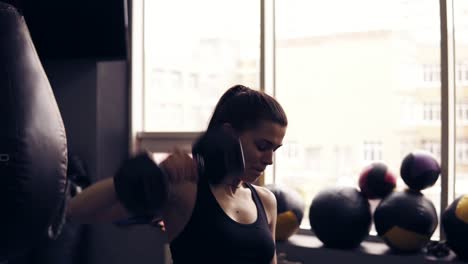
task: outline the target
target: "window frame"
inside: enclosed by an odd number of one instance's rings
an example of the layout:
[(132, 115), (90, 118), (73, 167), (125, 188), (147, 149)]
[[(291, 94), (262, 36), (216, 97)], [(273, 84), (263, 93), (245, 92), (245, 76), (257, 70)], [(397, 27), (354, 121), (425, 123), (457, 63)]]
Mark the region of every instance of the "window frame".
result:
[[(130, 1), (130, 17), (129, 22), (130, 42), (130, 97), (129, 101), (130, 121), (130, 154), (145, 150), (157, 152), (170, 152), (176, 144), (185, 150), (190, 151), (191, 144), (201, 132), (143, 132), (144, 108), (144, 82), (145, 78), (144, 63), (145, 54), (144, 39), (144, 0)], [(456, 149), (456, 120), (457, 116), (455, 86), (457, 82), (454, 40), (454, 13), (453, 0), (439, 0), (440, 14), (440, 32), (441, 40), (440, 53), (441, 57), (440, 70), (441, 98), (440, 110), (441, 132), (441, 173), (440, 177), (441, 185), (441, 198), (440, 208), (446, 208), (455, 198), (455, 181), (456, 173), (455, 169)], [(275, 49), (275, 0), (260, 0), (260, 67), (259, 72), (260, 76), (260, 88), (275, 97), (275, 73), (276, 68)], [(275, 164), (271, 171), (273, 182), (275, 181)], [(440, 228), (440, 239), (444, 239), (444, 234)]]

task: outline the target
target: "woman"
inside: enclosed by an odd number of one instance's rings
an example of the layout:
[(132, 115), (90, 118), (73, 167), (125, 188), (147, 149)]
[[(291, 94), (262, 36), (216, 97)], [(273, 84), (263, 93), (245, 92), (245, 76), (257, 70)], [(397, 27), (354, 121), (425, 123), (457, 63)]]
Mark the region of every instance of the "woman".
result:
[[(275, 99), (264, 93), (256, 91), (238, 84), (226, 91), (217, 104), (206, 133), (220, 128), (230, 132), (239, 138), (244, 153), (245, 169), (241, 175), (233, 174), (218, 175), (207, 173), (198, 176), (196, 164), (187, 154), (177, 150), (159, 165), (169, 177), (170, 187), (169, 198), (163, 208), (162, 213), (174, 263), (276, 263), (275, 245), (276, 199), (270, 191), (263, 187), (254, 185), (267, 166), (273, 164), (273, 152), (281, 146), (287, 128), (287, 118), (283, 109)], [(114, 220), (128, 214), (117, 200), (111, 179), (96, 184), (71, 201), (69, 213), (73, 217), (83, 221)], [(93, 208), (87, 205), (93, 200)], [(105, 206), (110, 209), (101, 210)], [(96, 203), (97, 198), (100, 202)]]

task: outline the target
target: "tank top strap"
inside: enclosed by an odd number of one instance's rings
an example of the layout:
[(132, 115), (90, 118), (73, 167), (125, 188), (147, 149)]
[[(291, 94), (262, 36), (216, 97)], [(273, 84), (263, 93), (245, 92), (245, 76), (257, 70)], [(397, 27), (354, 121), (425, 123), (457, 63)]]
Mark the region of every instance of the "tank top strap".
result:
[(262, 218), (264, 222), (268, 224), (268, 222), (265, 209), (261, 200), (255, 188), (252, 184), (248, 183), (246, 183), (246, 186), (251, 190), (254, 201), (255, 204), (259, 213), (258, 215)]

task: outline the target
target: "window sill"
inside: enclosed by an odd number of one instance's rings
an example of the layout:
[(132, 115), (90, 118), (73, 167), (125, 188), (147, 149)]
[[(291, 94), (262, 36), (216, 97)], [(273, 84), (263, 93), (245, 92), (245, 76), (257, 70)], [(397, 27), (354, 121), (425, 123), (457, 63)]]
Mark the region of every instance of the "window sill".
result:
[(440, 263), (461, 264), (465, 262), (455, 260), (456, 257), (452, 251), (449, 256), (442, 258), (438, 258), (421, 253), (415, 254), (398, 254), (392, 253), (387, 245), (381, 241), (366, 241), (362, 242), (361, 247), (353, 250), (344, 250), (325, 248), (318, 238), (310, 234), (301, 234), (305, 232), (293, 235), (288, 241), (277, 242), (277, 250), (278, 256), (283, 256), (287, 261), (277, 263), (301, 263), (305, 264), (310, 263), (346, 263), (373, 264), (377, 263), (382, 264), (409, 263), (407, 264), (431, 263), (429, 264)]

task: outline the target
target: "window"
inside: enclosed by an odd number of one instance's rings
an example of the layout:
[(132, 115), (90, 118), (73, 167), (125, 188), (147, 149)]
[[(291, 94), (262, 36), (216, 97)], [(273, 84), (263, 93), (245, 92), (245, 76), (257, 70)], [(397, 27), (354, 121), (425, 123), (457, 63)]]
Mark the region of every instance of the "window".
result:
[(423, 105), (423, 121), (428, 124), (440, 124), (441, 111), (440, 108), (440, 103), (434, 102), (424, 102)]
[[(441, 91), (440, 44), (440, 24), (434, 17), (439, 17), (439, 7), (437, 1), (346, 1), (276, 0), (276, 76), (276, 95), (287, 111), (291, 124), (301, 124), (289, 128), (286, 137), (297, 141), (301, 147), (314, 146), (322, 150), (318, 159), (321, 166), (320, 176), (309, 178), (292, 186), (308, 194), (306, 202), (310, 203), (317, 189), (338, 185), (358, 185), (359, 174), (368, 163), (378, 161), (386, 163), (390, 169), (397, 172), (403, 159), (410, 151), (423, 148), (421, 141), (428, 139), (440, 141), (441, 116), (440, 111)], [(293, 184), (292, 176), (278, 171), (275, 179)], [(402, 149), (400, 142), (414, 142), (410, 148)], [(296, 175), (308, 174), (308, 166), (304, 166)], [(276, 168), (283, 167), (282, 159), (278, 156)], [(421, 65), (423, 75), (419, 75), (416, 65)], [(440, 187), (434, 186), (435, 191), (440, 194)], [(398, 188), (405, 188), (400, 181)], [(402, 74), (402, 68), (408, 72)], [(302, 224), (307, 225), (308, 218)]]
[(418, 125), (421, 121), (419, 116), (421, 116), (419, 114), (421, 107), (417, 104), (415, 99), (410, 98), (406, 98), (402, 99), (400, 103), (399, 113), (401, 126), (407, 127), (409, 126)]
[[(326, 187), (342, 184), (357, 186), (359, 174), (368, 162), (383, 161), (393, 171), (399, 171), (402, 160), (409, 152), (421, 149), (430, 151), (442, 162), (449, 164), (437, 184), (424, 192), (433, 202), (438, 211), (462, 191), (461, 184), (468, 185), (468, 102), (468, 53), (465, 48), (468, 43), (468, 1), (454, 0), (455, 36), (451, 36), (452, 23), (440, 19), (440, 12), (451, 12), (452, 9), (440, 9), (438, 1), (410, 0), (358, 1), (338, 0), (321, 1), (317, 0), (224, 0), (180, 1), (146, 0), (141, 8), (143, 16), (133, 15), (134, 19), (142, 18), (141, 46), (133, 45), (141, 54), (141, 86), (133, 85), (133, 132), (138, 135), (138, 146), (145, 147), (159, 153), (165, 153), (167, 145), (179, 144), (189, 148), (191, 139), (205, 129), (215, 103), (226, 88), (238, 83), (270, 92), (279, 100), (287, 112), (290, 124), (283, 146), (276, 154), (274, 167), (267, 172), (266, 183), (286, 184), (299, 190), (308, 206), (316, 193)], [(455, 40), (456, 58), (450, 44)], [(308, 228), (307, 214), (302, 227)], [(397, 188), (406, 188), (400, 180)], [(140, 76), (134, 71), (134, 79)], [(274, 37), (267, 37), (273, 31)]]
[(467, 62), (458, 62), (456, 65), (456, 69), (455, 76), (457, 84), (466, 84), (468, 81), (468, 67)]
[(468, 140), (466, 139), (462, 140), (457, 141), (457, 146), (456, 157), (457, 161), (461, 164), (468, 164)]
[(320, 172), (321, 168), (320, 163), (320, 156), (321, 148), (319, 147), (315, 147), (311, 146), (305, 148), (305, 153), (304, 164), (303, 166), (307, 168), (308, 171), (316, 172)]
[(382, 156), (383, 158), (382, 151), (382, 142), (376, 141), (364, 141), (363, 146), (363, 159), (365, 163), (376, 162), (383, 161)]
[(191, 1), (175, 0), (171, 1), (157, 0), (144, 0), (141, 13), (133, 17), (143, 17), (141, 22), (143, 30), (142, 36), (143, 68), (143, 97), (144, 107), (141, 130), (146, 132), (191, 131), (200, 131), (205, 129), (212, 110), (219, 97), (227, 87), (240, 83), (255, 88), (259, 88), (260, 28), (260, 2), (244, 0), (238, 1), (221, 1), (211, 0)]
[(439, 160), (440, 160), (441, 155), (441, 151), (440, 142), (435, 140), (423, 140), (422, 143), (422, 149), (431, 153)]
[(468, 103), (466, 102), (456, 103), (456, 118), (457, 124), (461, 124), (465, 125), (468, 124)]
[(457, 104), (455, 109), (456, 121), (456, 130), (455, 149), (456, 157), (455, 161), (456, 165), (455, 170), (455, 176), (453, 180), (454, 190), (455, 198), (467, 192), (466, 186), (468, 186), (468, 131), (468, 54), (466, 50), (468, 42), (468, 2), (461, 0), (454, 0), (454, 30), (455, 48), (456, 52), (453, 61), (455, 62), (454, 77), (455, 95)]
[(436, 86), (440, 85), (440, 73), (441, 75), (440, 65), (438, 64), (429, 65), (425, 64), (427, 65), (423, 65), (423, 81), (426, 85), (430, 86), (431, 85), (436, 85)]

